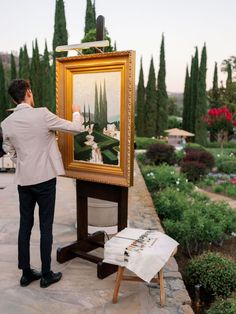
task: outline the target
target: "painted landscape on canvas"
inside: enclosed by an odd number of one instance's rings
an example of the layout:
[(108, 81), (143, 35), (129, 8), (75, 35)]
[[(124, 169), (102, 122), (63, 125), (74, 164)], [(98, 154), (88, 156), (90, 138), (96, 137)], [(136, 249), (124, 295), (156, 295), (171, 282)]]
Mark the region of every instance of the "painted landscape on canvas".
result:
[(74, 137), (74, 160), (79, 161), (100, 164), (119, 166), (120, 162), (120, 114), (121, 92), (121, 76), (120, 72), (101, 72), (97, 73), (87, 73), (77, 74), (73, 76), (73, 104), (79, 104), (81, 109), (81, 113), (83, 117), (83, 123), (84, 131), (75, 136)]

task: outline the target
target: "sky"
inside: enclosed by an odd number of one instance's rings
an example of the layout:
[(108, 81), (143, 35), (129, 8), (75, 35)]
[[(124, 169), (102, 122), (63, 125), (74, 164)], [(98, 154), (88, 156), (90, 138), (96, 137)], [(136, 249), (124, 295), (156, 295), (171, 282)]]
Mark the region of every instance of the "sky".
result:
[[(197, 45), (200, 54), (205, 41), (208, 58), (207, 85), (208, 89), (212, 87), (214, 65), (217, 61), (219, 68), (224, 59), (236, 54), (235, 25), (236, 1), (232, 0), (101, 0), (96, 0), (96, 14), (105, 16), (106, 26), (112, 41), (116, 40), (118, 50), (136, 50), (136, 84), (138, 79), (140, 60), (142, 56), (145, 79), (147, 82), (150, 60), (153, 55), (156, 73), (159, 67), (159, 56), (162, 32), (165, 37), (166, 69), (167, 73), (166, 78), (167, 90), (171, 92), (183, 92), (186, 66), (191, 64), (191, 57), (194, 53)], [(55, 0), (0, 0), (0, 51), (6, 52), (17, 51), (26, 43), (30, 54), (33, 39), (38, 38), (40, 52), (43, 53), (45, 39), (50, 50), (52, 46), (52, 42), (54, 22)], [(79, 43), (84, 34), (84, 25), (86, 0), (64, 0), (69, 37), (68, 44), (74, 44)], [(225, 81), (226, 75), (219, 71), (219, 80)]]

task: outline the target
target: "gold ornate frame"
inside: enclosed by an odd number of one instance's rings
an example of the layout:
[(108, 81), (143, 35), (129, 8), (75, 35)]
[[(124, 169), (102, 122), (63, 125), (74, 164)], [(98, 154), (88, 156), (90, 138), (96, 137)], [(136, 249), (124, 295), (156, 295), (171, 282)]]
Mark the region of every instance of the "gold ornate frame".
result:
[(118, 166), (85, 162), (74, 160), (73, 147), (73, 135), (66, 133), (59, 133), (59, 146), (62, 154), (66, 175), (69, 177), (96, 182), (123, 186), (127, 187), (133, 185), (133, 170), (134, 148), (134, 115), (135, 81), (135, 51), (125, 51), (123, 52), (116, 52), (100, 54), (84, 55), (75, 57), (59, 58), (56, 61), (56, 105), (57, 113), (62, 119), (72, 120), (73, 83), (73, 75), (83, 73), (102, 73), (108, 71), (118, 71), (121, 73), (120, 122), (120, 162)]

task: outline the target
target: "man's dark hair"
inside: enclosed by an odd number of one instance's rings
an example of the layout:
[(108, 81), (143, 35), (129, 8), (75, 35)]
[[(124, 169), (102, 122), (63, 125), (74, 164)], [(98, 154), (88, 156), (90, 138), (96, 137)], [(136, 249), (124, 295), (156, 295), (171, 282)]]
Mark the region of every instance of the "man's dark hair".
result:
[(31, 88), (30, 85), (30, 84), (27, 80), (19, 79), (14, 79), (10, 84), (8, 88), (8, 92), (12, 99), (18, 104), (20, 104), (25, 99), (26, 91)]

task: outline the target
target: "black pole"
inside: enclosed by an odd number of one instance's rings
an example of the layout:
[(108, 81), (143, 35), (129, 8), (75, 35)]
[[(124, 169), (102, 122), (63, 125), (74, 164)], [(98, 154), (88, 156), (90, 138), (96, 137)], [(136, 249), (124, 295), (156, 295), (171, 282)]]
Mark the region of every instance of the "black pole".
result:
[[(99, 41), (104, 40), (105, 30), (105, 20), (104, 16), (100, 15), (97, 17), (96, 24), (96, 41)], [(102, 50), (105, 48), (101, 48)]]

